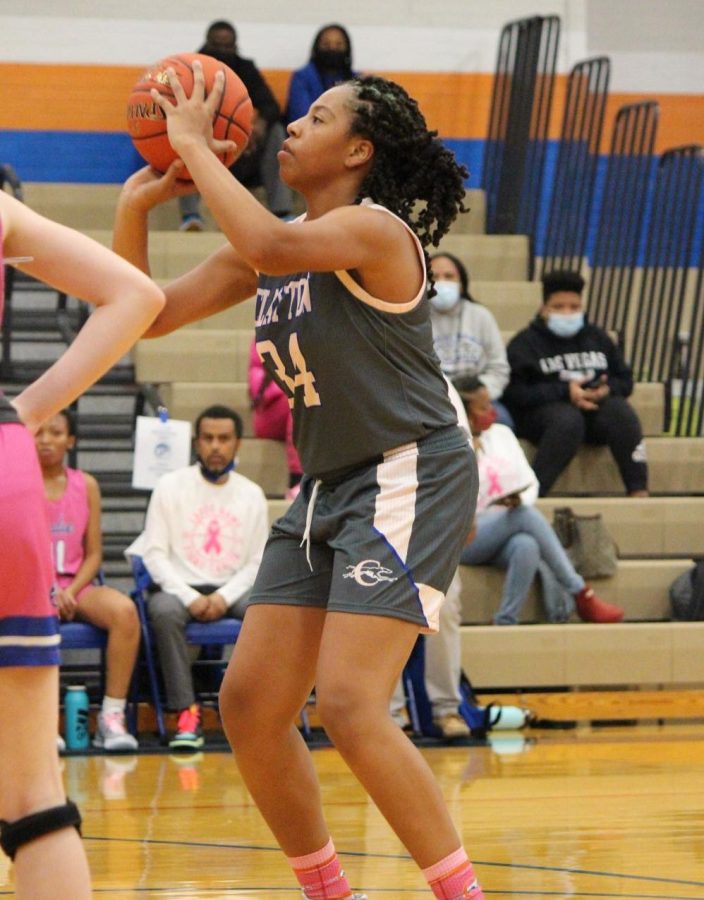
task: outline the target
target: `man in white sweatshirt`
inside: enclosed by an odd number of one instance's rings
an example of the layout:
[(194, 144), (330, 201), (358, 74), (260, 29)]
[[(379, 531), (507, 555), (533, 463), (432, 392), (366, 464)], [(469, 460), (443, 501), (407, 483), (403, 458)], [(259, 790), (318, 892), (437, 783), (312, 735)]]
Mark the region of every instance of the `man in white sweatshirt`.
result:
[(233, 471), (243, 428), (241, 419), (235, 411), (223, 406), (211, 406), (199, 415), (195, 424), (196, 464), (162, 475), (150, 499), (141, 548), (143, 559), (157, 589), (148, 599), (148, 612), (154, 630), (167, 697), (167, 706), (179, 712), (177, 731), (169, 746), (175, 750), (194, 750), (202, 746), (203, 740), (191, 671), (191, 660), (185, 638), (185, 627), (190, 621), (212, 622), (226, 616), (243, 618), (268, 534), (268, 516), (265, 495), (257, 484)]

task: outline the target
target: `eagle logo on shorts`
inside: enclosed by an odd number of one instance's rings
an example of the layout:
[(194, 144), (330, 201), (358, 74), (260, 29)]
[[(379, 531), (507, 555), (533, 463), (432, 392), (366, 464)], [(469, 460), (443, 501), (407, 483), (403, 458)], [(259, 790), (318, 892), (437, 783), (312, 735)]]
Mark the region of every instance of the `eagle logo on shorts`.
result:
[(379, 561), (375, 560), (364, 560), (355, 565), (347, 565), (347, 571), (343, 574), (343, 578), (352, 578), (360, 585), (366, 587), (375, 585), (382, 581), (394, 582), (398, 579), (393, 575), (392, 570), (381, 565)]

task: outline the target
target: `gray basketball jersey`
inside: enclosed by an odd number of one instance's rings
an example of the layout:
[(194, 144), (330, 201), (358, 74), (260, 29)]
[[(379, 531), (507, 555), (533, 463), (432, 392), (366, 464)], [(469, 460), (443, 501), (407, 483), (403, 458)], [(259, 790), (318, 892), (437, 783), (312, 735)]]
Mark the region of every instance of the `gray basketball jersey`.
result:
[[(409, 303), (389, 303), (370, 296), (346, 271), (332, 272), (299, 272), (284, 276), (260, 276), (256, 302), (256, 345), (265, 367), (288, 396), (292, 407), (294, 440), (306, 474), (322, 477), (366, 462), (395, 447), (420, 439), (435, 430), (458, 422), (433, 347), (428, 300), (424, 289)], [(414, 235), (423, 266), (423, 252)]]

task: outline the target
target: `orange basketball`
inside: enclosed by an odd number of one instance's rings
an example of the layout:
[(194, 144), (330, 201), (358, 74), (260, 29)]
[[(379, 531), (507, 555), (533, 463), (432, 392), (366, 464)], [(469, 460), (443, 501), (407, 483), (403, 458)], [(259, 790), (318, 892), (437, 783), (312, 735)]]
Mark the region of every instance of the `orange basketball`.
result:
[[(251, 132), (253, 109), (249, 95), (241, 79), (225, 64), (209, 56), (193, 53), (184, 53), (165, 58), (146, 70), (132, 89), (127, 106), (127, 121), (128, 131), (137, 150), (146, 161), (160, 172), (164, 172), (178, 156), (169, 142), (165, 114), (151, 96), (150, 90), (154, 88), (163, 96), (173, 100), (173, 94), (166, 75), (166, 68), (173, 67), (187, 96), (191, 95), (193, 87), (193, 61), (200, 60), (204, 74), (206, 95), (211, 91), (216, 73), (223, 70), (225, 77), (224, 90), (213, 121), (213, 132), (216, 139), (236, 141), (237, 152), (217, 154), (219, 158), (228, 168), (244, 148)], [(189, 173), (184, 169), (179, 178), (190, 179)]]

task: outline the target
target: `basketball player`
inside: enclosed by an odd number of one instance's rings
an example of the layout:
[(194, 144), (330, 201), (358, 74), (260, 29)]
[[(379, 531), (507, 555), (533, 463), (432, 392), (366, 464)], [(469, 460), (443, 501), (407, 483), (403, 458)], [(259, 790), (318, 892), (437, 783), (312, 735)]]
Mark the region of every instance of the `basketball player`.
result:
[(91, 896), (89, 871), (78, 832), (80, 816), (76, 807), (64, 795), (56, 747), (59, 646), (57, 611), (50, 598), (53, 575), (43, 486), (31, 430), (77, 397), (123, 355), (164, 305), (162, 292), (140, 272), (88, 238), (36, 214), (0, 190), (0, 314), (4, 296), (2, 254), (13, 259), (26, 273), (91, 302), (98, 307), (61, 358), (11, 402), (0, 394), (0, 668), (0, 709), (4, 718), (0, 733), (0, 846), (15, 862), (16, 897), (26, 900), (82, 900)]
[[(306, 473), (298, 499), (274, 525), (252, 593), (252, 601), (220, 694), (224, 725), (245, 782), (291, 864), (307, 899), (324, 900), (354, 897), (325, 825), (312, 759), (293, 721), (315, 684), (319, 715), (334, 743), (424, 873), (435, 896), (453, 900), (484, 897), (429, 767), (389, 715), (389, 699), (420, 630), (432, 631), (472, 521), (477, 485), (474, 455), (459, 428), (432, 346), (423, 245), (439, 241), (462, 205), (464, 171), (428, 128), (415, 103), (397, 84), (375, 77), (356, 79), (326, 91), (304, 117), (290, 124), (279, 158), (282, 179), (306, 198), (307, 214), (291, 225), (276, 220), (232, 178), (210, 150), (233, 145), (213, 141), (211, 124), (220, 89), (205, 100), (199, 68), (190, 101), (172, 74), (175, 105), (156, 98), (167, 115), (169, 138), (231, 244), (165, 289), (168, 304), (150, 332), (158, 335), (257, 293), (256, 342), (265, 365), (289, 396), (294, 417), (294, 439)], [(114, 247), (122, 254), (147, 270), (147, 209), (177, 192), (177, 162), (162, 179), (146, 168), (127, 181), (118, 206)], [(415, 222), (411, 217), (417, 200), (427, 203)]]

